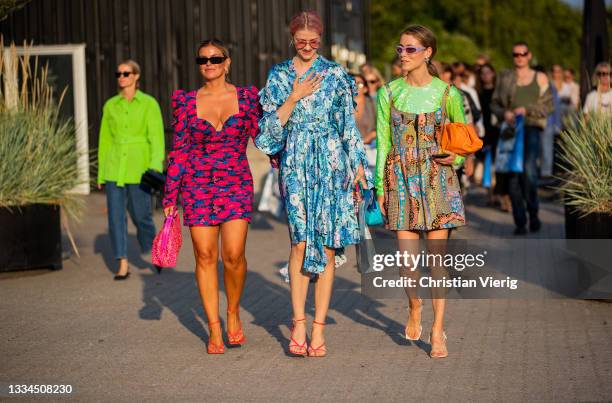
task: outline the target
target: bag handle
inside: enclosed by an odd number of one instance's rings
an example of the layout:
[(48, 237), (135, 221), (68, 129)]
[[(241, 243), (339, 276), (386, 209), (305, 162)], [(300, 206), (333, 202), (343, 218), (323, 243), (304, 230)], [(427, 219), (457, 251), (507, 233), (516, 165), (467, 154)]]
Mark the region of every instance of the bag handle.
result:
[[(440, 136), (442, 136), (444, 132), (445, 127), (447, 118), (447, 103), (448, 97), (450, 92), (451, 84), (448, 84), (444, 92), (441, 103), (442, 115), (442, 120), (441, 125)], [(439, 140), (437, 136), (433, 136), (438, 144), (439, 144)]]

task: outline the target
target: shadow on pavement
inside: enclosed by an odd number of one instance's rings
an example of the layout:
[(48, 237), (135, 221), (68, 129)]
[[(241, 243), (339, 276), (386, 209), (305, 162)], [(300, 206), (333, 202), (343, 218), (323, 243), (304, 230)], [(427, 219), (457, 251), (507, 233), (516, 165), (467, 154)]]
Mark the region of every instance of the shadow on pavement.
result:
[[(107, 269), (114, 274), (118, 268), (117, 260), (114, 258), (109, 234), (107, 233), (96, 235), (94, 243), (94, 254), (101, 254)], [(128, 234), (128, 261), (130, 266), (140, 269), (153, 269), (153, 265), (144, 260), (139, 252), (140, 248), (136, 236), (132, 234)]]
[(162, 275), (151, 273), (142, 276), (143, 282), (142, 306), (139, 311), (139, 317), (144, 320), (160, 320), (163, 310), (167, 309), (175, 315), (179, 323), (205, 343), (208, 343), (208, 333), (205, 328), (207, 322), (204, 315), (194, 274), (190, 273), (178, 272), (172, 269), (162, 269)]
[[(194, 274), (165, 269), (161, 276), (151, 273), (143, 276), (143, 305), (139, 311), (139, 317), (144, 320), (160, 320), (163, 310), (167, 309), (174, 314), (182, 325), (206, 344), (208, 340), (208, 332), (205, 328), (207, 321), (204, 315)], [(255, 271), (249, 271), (241, 304), (241, 309), (250, 313), (253, 318), (252, 324), (262, 328), (275, 339), (287, 355), (289, 340), (282, 330), (282, 325), (290, 329), (292, 312), (289, 288), (279, 276), (277, 281), (271, 281)], [(385, 304), (361, 294), (359, 284), (337, 275), (335, 280), (334, 291), (327, 320), (327, 324), (336, 324), (335, 313), (340, 314), (359, 324), (377, 329), (385, 333), (398, 345), (411, 345), (403, 336), (404, 325), (384, 315), (380, 310)], [(309, 289), (308, 301), (306, 310), (308, 315), (314, 316), (314, 284)], [(220, 295), (220, 319), (225, 323), (225, 299)], [(423, 350), (427, 352), (428, 344), (421, 342), (415, 344)], [(221, 263), (219, 263), (219, 278), (222, 278)], [(220, 281), (220, 291), (224, 293), (223, 283)]]

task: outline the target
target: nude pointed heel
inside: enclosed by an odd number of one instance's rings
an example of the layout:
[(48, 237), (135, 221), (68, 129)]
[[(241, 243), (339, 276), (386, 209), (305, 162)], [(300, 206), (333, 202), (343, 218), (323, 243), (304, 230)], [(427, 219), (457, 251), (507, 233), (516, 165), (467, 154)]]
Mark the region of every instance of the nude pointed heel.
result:
[[(420, 328), (419, 329), (418, 337), (414, 338), (409, 337), (408, 332), (408, 326), (405, 327), (405, 336), (406, 340), (415, 341), (420, 340), (421, 334), (422, 336), (422, 331), (423, 329), (422, 324), (419, 324)], [(420, 305), (419, 309), (422, 315), (423, 304), (423, 301), (420, 297), (419, 300)]]
[[(442, 342), (443, 348), (435, 350), (434, 351), (433, 346), (432, 344), (432, 348), (430, 352), (430, 357), (433, 358), (444, 358), (448, 356), (448, 352), (446, 344), (447, 339), (447, 335), (444, 331), (442, 334)], [(431, 333), (428, 340), (429, 345), (430, 344), (431, 344)]]

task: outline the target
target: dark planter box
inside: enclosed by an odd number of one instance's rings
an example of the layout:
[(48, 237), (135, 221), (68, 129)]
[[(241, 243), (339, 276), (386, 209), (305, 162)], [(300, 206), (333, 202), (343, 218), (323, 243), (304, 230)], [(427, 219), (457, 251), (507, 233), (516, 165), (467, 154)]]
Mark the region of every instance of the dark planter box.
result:
[(566, 239), (612, 239), (612, 215), (608, 214), (597, 213), (589, 214), (583, 217), (571, 206), (565, 205), (565, 225)]
[(52, 269), (60, 269), (62, 265), (61, 244), (60, 209), (58, 205), (38, 204), (31, 204), (26, 206), (6, 208), (0, 208), (0, 271), (6, 271), (48, 267)]

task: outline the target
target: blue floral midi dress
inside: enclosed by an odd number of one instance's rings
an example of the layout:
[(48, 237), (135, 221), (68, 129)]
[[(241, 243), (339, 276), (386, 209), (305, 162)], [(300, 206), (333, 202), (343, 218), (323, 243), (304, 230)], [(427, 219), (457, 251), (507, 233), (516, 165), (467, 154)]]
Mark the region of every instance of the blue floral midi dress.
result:
[(353, 180), (359, 166), (363, 166), (369, 188), (372, 182), (361, 136), (356, 125), (354, 114), (354, 97), (357, 93), (355, 82), (342, 66), (319, 55), (301, 79), (313, 72), (320, 74), (323, 78), (320, 88), (315, 93), (303, 98), (298, 102), (285, 126), (281, 125), (277, 112), (291, 93), (296, 74), (292, 59), (276, 64), (270, 71), (266, 85), (259, 93), (264, 115), (259, 122), (260, 133), (255, 140), (255, 145), (268, 155), (276, 155), (279, 159), (279, 186), (286, 208), (292, 245), (305, 241), (303, 272), (317, 274), (324, 270), (326, 262), (324, 247), (341, 249), (348, 245), (361, 242), (353, 197)]

